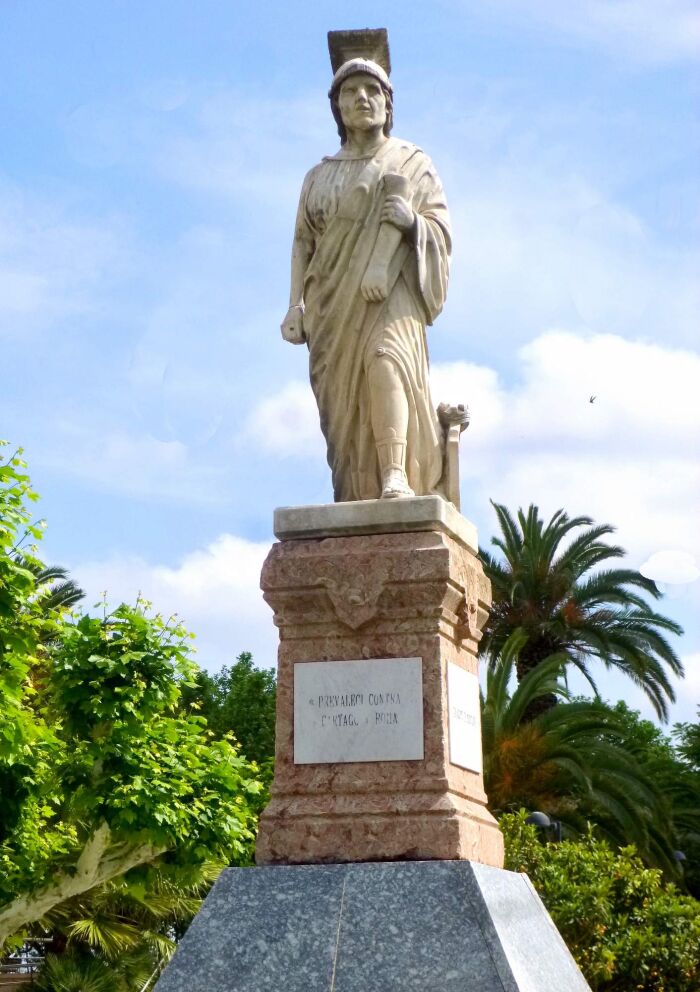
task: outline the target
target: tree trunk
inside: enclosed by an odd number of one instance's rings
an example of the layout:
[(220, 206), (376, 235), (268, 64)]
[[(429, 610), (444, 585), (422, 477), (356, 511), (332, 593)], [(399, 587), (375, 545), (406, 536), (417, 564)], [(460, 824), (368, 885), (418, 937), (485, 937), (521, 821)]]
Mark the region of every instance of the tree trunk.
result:
[(153, 860), (167, 850), (166, 846), (157, 847), (150, 844), (143, 844), (133, 847), (123, 844), (118, 844), (110, 847), (111, 833), (107, 824), (103, 823), (87, 840), (73, 871), (58, 872), (47, 885), (31, 893), (24, 893), (0, 910), (0, 951), (8, 938), (29, 924), (39, 919), (60, 903), (124, 873), (132, 868)]
[[(528, 673), (532, 671), (547, 658), (561, 650), (561, 646), (554, 638), (550, 638), (545, 635), (530, 636), (518, 656), (516, 666), (517, 679), (520, 683)], [(524, 712), (522, 723), (528, 723), (555, 707), (559, 701), (555, 693), (547, 693), (534, 698)]]

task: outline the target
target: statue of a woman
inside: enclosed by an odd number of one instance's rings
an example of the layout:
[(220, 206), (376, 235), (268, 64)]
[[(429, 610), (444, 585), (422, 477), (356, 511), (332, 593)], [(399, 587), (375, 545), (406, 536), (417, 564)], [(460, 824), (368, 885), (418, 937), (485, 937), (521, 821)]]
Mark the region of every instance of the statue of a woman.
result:
[(429, 394), (426, 329), (441, 311), (446, 295), (451, 244), (448, 212), (441, 183), (429, 158), (416, 145), (390, 136), (392, 124), (392, 88), (386, 71), (376, 61), (352, 57), (336, 70), (328, 96), (341, 139), (340, 150), (311, 169), (303, 183), (295, 229), (292, 259), (290, 306), (281, 328), (285, 341), (309, 344), (310, 376), (327, 445), (336, 501), (424, 495), (441, 491), (443, 472), (443, 433)]

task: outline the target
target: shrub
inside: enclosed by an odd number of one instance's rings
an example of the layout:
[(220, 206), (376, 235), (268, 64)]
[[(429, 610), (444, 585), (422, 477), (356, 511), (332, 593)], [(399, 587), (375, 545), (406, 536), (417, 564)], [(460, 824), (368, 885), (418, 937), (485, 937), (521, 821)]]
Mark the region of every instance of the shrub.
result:
[(673, 885), (663, 883), (661, 870), (645, 868), (632, 846), (616, 851), (590, 833), (583, 839), (552, 844), (541, 843), (535, 827), (525, 824), (526, 812), (504, 815), (500, 821), (506, 844), (506, 868), (528, 874), (594, 992), (696, 992), (700, 987), (700, 902), (679, 893)]

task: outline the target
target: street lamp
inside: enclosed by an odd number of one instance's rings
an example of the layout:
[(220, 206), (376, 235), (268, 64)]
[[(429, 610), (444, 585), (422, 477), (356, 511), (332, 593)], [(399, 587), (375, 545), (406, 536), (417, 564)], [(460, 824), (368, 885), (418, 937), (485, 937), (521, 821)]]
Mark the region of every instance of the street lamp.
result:
[(535, 826), (547, 832), (551, 832), (555, 841), (559, 843), (562, 839), (562, 828), (561, 821), (551, 819), (546, 813), (539, 811), (533, 811), (528, 816), (524, 822)]

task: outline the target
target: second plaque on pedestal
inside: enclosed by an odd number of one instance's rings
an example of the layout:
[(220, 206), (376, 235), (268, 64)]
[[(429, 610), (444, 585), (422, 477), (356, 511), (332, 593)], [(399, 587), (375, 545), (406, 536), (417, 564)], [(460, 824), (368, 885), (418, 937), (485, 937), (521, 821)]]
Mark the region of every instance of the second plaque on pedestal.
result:
[(294, 764), (413, 760), (422, 760), (424, 756), (423, 733), (422, 658), (387, 658), (324, 662), (305, 662), (294, 665)]

